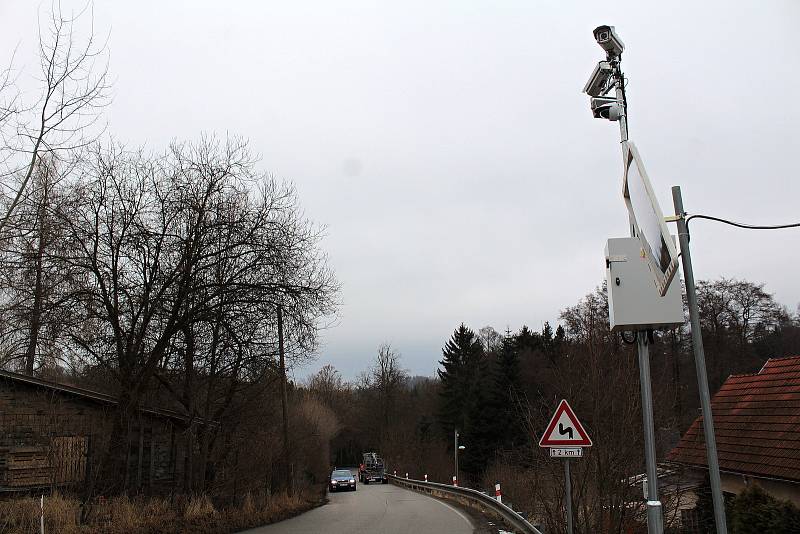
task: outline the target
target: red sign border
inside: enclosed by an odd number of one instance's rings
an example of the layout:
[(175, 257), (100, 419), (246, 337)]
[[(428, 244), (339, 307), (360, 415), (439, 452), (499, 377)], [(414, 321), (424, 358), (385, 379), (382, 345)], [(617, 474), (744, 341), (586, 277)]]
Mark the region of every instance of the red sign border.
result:
[[(591, 447), (593, 443), (566, 399), (562, 399), (539, 442), (539, 446), (544, 448), (557, 447)], [(562, 413), (566, 413), (582, 440), (578, 442), (574, 440), (546, 440), (545, 438), (551, 435)]]

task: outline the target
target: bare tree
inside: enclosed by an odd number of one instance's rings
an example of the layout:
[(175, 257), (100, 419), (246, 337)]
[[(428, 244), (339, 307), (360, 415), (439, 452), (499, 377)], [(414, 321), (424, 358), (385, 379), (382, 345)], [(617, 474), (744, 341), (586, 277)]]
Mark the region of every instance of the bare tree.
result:
[[(0, 160), (5, 165), (0, 175), (5, 183), (16, 182), (8, 193), (8, 204), (0, 221), (0, 235), (6, 227), (13, 213), (22, 199), (40, 159), (45, 155), (48, 162), (74, 158), (77, 150), (92, 144), (100, 133), (88, 131), (99, 121), (101, 111), (110, 102), (110, 86), (104, 43), (98, 43), (93, 28), (90, 4), (77, 13), (69, 16), (62, 12), (60, 3), (54, 1), (50, 10), (39, 24), (39, 60), (41, 91), (36, 101), (29, 105), (23, 103), (10, 75), (10, 69), (0, 74), (0, 126), (4, 143), (0, 150)], [(89, 26), (86, 38), (78, 37), (83, 23)]]
[(390, 426), (392, 418), (396, 414), (398, 396), (408, 377), (407, 371), (400, 366), (400, 354), (388, 343), (384, 343), (379, 348), (373, 365), (369, 372), (369, 384), (371, 388), (377, 394), (377, 400), (380, 411), (380, 419), (382, 423), (380, 433), (382, 441), (384, 435)]
[(757, 354), (755, 344), (759, 339), (775, 331), (782, 325), (790, 321), (788, 312), (774, 300), (773, 296), (764, 290), (764, 284), (722, 278), (714, 281), (700, 281), (697, 288), (701, 322), (708, 360), (709, 376), (713, 390), (720, 386), (730, 373), (757, 371), (764, 358)]
[(68, 211), (66, 190), (62, 177), (68, 169), (59, 168), (50, 157), (42, 157), (38, 161), (32, 180), (33, 186), (23, 196), (17, 216), (9, 226), (2, 256), (5, 295), (6, 314), (13, 319), (5, 333), (4, 340), (11, 360), (22, 359), (25, 372), (32, 375), (38, 356), (48, 356), (40, 364), (53, 366), (62, 364), (57, 344), (66, 314), (63, 286), (73, 273), (56, 257), (63, 255), (67, 246), (60, 212)]
[(350, 391), (350, 386), (344, 380), (338, 370), (331, 364), (327, 364), (308, 379), (307, 388), (329, 407), (337, 408), (341, 405), (340, 398)]
[[(199, 243), (204, 259), (192, 266), (186, 305), (186, 317), (179, 338), (175, 340), (176, 353), (168, 355), (164, 367), (169, 372), (180, 370), (182, 384), (171, 386), (175, 381), (158, 373), (157, 377), (173, 392), (192, 418), (215, 419), (224, 417), (238, 392), (260, 381), (264, 374), (273, 372), (280, 362), (281, 343), (289, 363), (306, 358), (315, 344), (319, 318), (332, 311), (336, 283), (316, 245), (321, 235), (310, 222), (299, 216), (296, 194), (290, 186), (254, 172), (254, 161), (248, 154), (246, 143), (234, 139), (222, 144), (207, 138), (196, 145), (173, 146), (171, 156), (190, 185), (182, 212), (191, 213), (206, 204), (205, 214), (192, 219), (194, 240)], [(207, 426), (198, 427), (201, 452), (199, 479), (192, 481), (192, 464), (187, 471), (187, 486), (204, 485), (205, 467), (217, 438), (216, 432)], [(278, 337), (283, 322), (283, 340)]]
[(191, 490), (205, 486), (206, 466), (219, 435), (219, 426), (197, 424), (202, 420), (223, 420), (242, 390), (257, 384), (277, 369), (276, 303), (286, 309), (289, 358), (307, 357), (303, 350), (314, 346), (319, 318), (333, 311), (336, 281), (317, 245), (321, 233), (300, 214), (296, 196), (291, 186), (255, 172), (255, 163), (244, 141), (204, 139), (196, 144), (174, 144), (166, 154), (154, 156), (128, 152), (118, 147), (98, 151), (83, 170), (86, 176), (79, 193), (84, 200), (66, 222), (76, 252), (63, 259), (82, 275), (75, 278), (72, 289), (78, 320), (69, 332), (75, 345), (95, 365), (103, 365), (116, 380), (120, 399), (108, 456), (109, 481), (124, 471), (127, 425), (144, 397), (152, 393), (154, 381), (187, 411), (189, 428), (185, 487)]
[(502, 341), (502, 336), (491, 326), (487, 325), (478, 330), (478, 335), (484, 345), (484, 349), (487, 354), (497, 349)]

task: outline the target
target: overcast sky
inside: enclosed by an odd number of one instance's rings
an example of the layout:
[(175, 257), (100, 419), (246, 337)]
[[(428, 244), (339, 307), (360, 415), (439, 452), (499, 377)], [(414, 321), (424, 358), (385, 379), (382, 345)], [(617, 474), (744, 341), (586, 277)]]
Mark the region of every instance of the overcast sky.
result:
[[(604, 240), (627, 235), (627, 216), (621, 196), (621, 159), (617, 124), (593, 119), (582, 88), (602, 53), (591, 34), (598, 24), (613, 24), (626, 45), (623, 67), (627, 77), (631, 138), (638, 146), (665, 213), (672, 212), (670, 186), (681, 185), (687, 211), (764, 224), (800, 221), (800, 36), (799, 1), (613, 2), (512, 1), (284, 2), (96, 0), (94, 7), (96, 32), (109, 35), (115, 99), (107, 112), (110, 133), (128, 144), (160, 149), (173, 139), (197, 139), (202, 132), (245, 136), (261, 156), (263, 170), (295, 182), (308, 217), (328, 227), (323, 245), (342, 285), (342, 306), (333, 327), (325, 332), (316, 363), (294, 372), (298, 379), (330, 362), (350, 378), (368, 366), (381, 342), (391, 342), (412, 374), (433, 374), (446, 339), (462, 321), (475, 329), (490, 324), (500, 331), (557, 322), (560, 309), (575, 303), (604, 279)], [(755, 232), (694, 220), (692, 244), (697, 278), (734, 277), (762, 283), (792, 311), (800, 301), (800, 230)], [(21, 82), (35, 73), (37, 3), (26, 0), (3, 0), (0, 4), (0, 45), (8, 58), (15, 46)]]

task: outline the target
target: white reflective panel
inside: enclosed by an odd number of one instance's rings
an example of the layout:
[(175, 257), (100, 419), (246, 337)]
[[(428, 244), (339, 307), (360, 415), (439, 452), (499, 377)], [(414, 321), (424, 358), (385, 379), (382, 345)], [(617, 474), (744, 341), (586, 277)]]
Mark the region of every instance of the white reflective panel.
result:
[(641, 159), (633, 143), (625, 142), (625, 173), (624, 194), (634, 227), (651, 270), (655, 284), (662, 297), (666, 294), (670, 283), (677, 269), (677, 252), (664, 220), (663, 214), (659, 206)]
[(669, 269), (671, 260), (668, 248), (661, 231), (661, 216), (654, 210), (636, 161), (632, 157), (629, 161), (628, 178), (628, 186), (629, 198), (635, 216), (640, 238), (643, 238), (643, 246), (649, 247), (649, 252), (656, 261), (662, 273), (666, 273)]

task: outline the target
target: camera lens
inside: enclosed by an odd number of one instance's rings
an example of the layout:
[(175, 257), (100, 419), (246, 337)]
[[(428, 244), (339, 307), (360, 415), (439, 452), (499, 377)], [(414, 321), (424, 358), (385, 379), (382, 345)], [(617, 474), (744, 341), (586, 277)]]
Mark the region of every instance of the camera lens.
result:
[(608, 31), (604, 31), (599, 33), (597, 38), (598, 42), (604, 42), (610, 39), (610, 34)]

